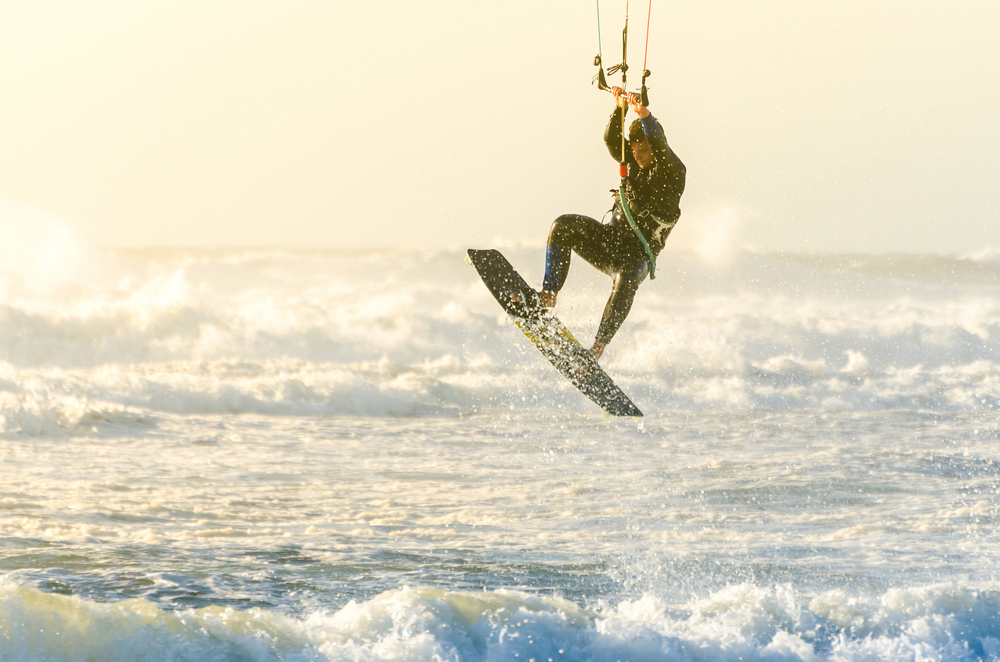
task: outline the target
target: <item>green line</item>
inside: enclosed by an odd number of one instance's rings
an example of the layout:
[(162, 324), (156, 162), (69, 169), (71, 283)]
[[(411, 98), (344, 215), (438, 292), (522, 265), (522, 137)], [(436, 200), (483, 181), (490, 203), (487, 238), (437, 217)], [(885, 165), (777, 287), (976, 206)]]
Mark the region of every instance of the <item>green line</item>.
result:
[(642, 245), (648, 257), (650, 269), (650, 280), (655, 279), (655, 258), (645, 238), (631, 214), (625, 192), (624, 184), (622, 184), (619, 191), (619, 201), (625, 216), (630, 226)]
[(597, 20), (598, 34), (599, 42), (598, 47), (599, 45), (598, 51), (599, 57), (601, 54), (601, 40), (600, 23), (600, 19), (599, 0), (597, 0)]

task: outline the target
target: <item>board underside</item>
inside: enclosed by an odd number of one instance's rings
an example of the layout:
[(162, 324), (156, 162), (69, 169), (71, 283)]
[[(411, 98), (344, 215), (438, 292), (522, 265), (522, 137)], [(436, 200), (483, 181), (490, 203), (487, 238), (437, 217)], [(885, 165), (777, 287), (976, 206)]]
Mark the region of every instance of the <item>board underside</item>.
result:
[(641, 412), (602, 369), (590, 351), (583, 347), (551, 312), (538, 306), (536, 293), (513, 268), (504, 256), (497, 250), (468, 249), (468, 255), (471, 262), (494, 297), (518, 327), (560, 373), (585, 395), (609, 414), (616, 416), (643, 416)]

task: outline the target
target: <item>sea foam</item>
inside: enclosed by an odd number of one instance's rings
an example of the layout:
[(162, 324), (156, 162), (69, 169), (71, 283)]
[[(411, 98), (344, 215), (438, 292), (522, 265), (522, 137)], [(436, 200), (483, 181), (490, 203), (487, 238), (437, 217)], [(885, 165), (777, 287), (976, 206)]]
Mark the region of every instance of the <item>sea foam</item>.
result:
[(514, 591), (455, 592), (426, 588), (401, 588), (331, 611), (317, 611), (299, 618), (260, 608), (245, 611), (216, 607), (168, 612), (138, 598), (107, 604), (5, 584), (0, 585), (0, 626), (7, 636), (0, 643), (0, 653), (5, 660), (308, 660), (425, 661), (552, 660), (610, 662), (617, 660), (701, 662), (858, 660), (996, 660), (1000, 651), (1000, 592), (994, 587), (922, 586), (865, 596), (833, 591), (814, 596), (798, 595), (788, 586), (761, 587), (734, 585), (704, 597), (676, 604), (650, 594), (615, 605), (598, 604), (586, 608), (558, 597), (535, 596)]
[[(48, 218), (41, 229), (19, 235), (21, 250), (40, 259), (9, 261), (0, 270), (0, 407), (4, 434), (33, 434), (39, 430), (74, 429), (72, 406), (95, 412), (131, 407), (148, 413), (268, 413), (298, 415), (437, 415), (493, 408), (542, 407), (586, 410), (591, 406), (545, 363), (505, 316), (458, 251), (137, 250), (112, 252), (97, 250)], [(684, 409), (831, 409), (992, 410), (1000, 400), (1000, 270), (990, 257), (772, 255), (730, 249), (724, 257), (674, 250), (661, 255), (657, 279), (643, 284), (632, 311), (601, 362), (645, 412)], [(611, 283), (577, 258), (556, 311), (585, 345), (594, 334)], [(542, 248), (520, 247), (506, 253), (531, 283), (541, 280)]]

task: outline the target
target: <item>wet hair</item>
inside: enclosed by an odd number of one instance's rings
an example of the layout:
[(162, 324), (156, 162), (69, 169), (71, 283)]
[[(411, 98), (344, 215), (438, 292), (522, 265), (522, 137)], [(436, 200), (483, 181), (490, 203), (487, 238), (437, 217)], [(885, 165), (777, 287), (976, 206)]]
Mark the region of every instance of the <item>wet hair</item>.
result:
[(631, 142), (648, 142), (642, 124), (641, 119), (636, 119), (631, 124), (629, 129), (628, 140)]

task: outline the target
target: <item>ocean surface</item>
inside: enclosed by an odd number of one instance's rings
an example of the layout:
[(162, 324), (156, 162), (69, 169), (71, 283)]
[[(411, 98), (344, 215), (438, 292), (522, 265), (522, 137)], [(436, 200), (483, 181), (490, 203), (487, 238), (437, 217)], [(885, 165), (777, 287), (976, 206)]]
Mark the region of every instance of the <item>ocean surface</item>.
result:
[[(501, 312), (460, 251), (104, 250), (89, 246), (65, 228), (44, 224), (8, 237), (0, 253), (0, 661), (326, 661), (835, 661), (1000, 660), (1000, 254), (853, 256), (768, 254), (739, 249), (718, 257), (669, 247), (601, 364), (647, 415), (641, 419), (608, 419), (555, 372)], [(576, 260), (556, 312), (582, 341), (593, 337), (611, 282)], [(531, 282), (541, 281), (542, 246), (506, 246), (503, 251)]]

